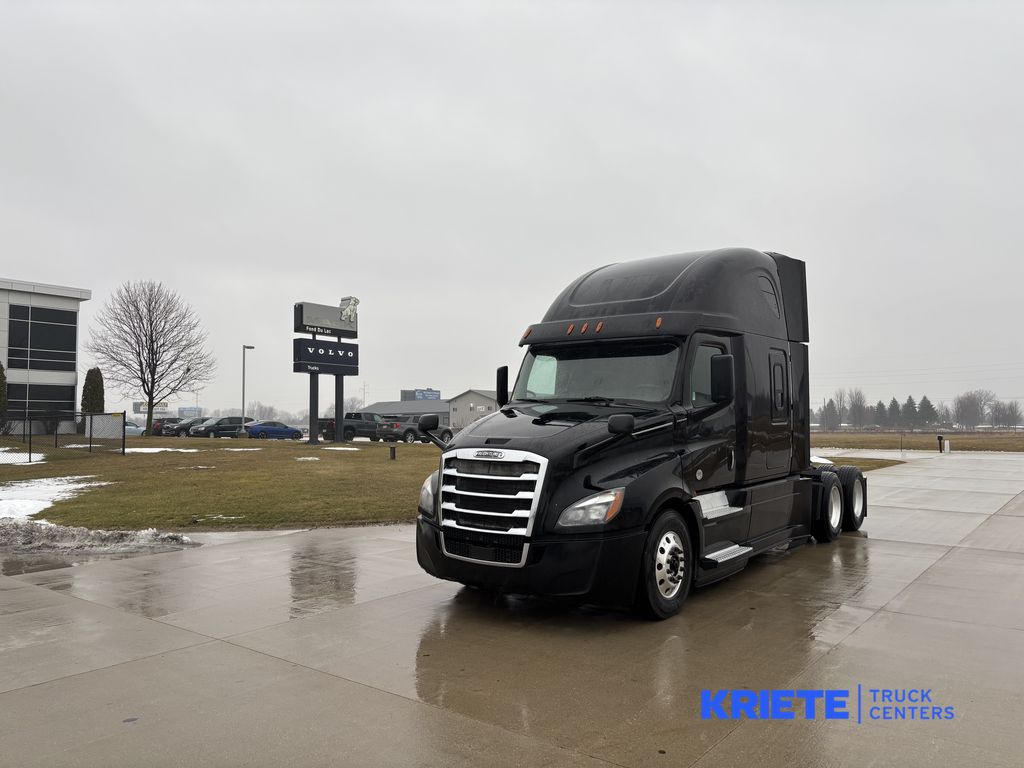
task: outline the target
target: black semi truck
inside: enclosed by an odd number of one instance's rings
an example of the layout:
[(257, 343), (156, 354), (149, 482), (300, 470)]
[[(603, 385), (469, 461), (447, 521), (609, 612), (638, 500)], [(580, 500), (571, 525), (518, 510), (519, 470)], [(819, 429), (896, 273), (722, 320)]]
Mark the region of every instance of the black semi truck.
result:
[(442, 450), (440, 466), (422, 485), (417, 520), (417, 556), (421, 567), (437, 577), (507, 593), (577, 596), (594, 603), (634, 605), (658, 619), (676, 614), (691, 589), (730, 576), (761, 552), (808, 541), (831, 542), (844, 530), (860, 529), (867, 507), (867, 482), (857, 468), (812, 463), (810, 449), (807, 298), (804, 262), (775, 253), (733, 247), (637, 260), (601, 267), (578, 278), (556, 298), (541, 322), (528, 327), (519, 344), (528, 348), (510, 397), (507, 368), (498, 370), (498, 411), (466, 427), (448, 445), (431, 435), (438, 417), (421, 416), (420, 427)]

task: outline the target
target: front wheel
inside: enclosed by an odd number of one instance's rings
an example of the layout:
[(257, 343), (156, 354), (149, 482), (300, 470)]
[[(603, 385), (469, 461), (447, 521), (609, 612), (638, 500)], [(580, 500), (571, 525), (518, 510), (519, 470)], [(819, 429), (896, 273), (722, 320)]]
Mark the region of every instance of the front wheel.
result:
[(265, 432), (259, 432), (257, 436), (258, 439), (267, 439), (267, 433)]
[(416, 442), (416, 435), (413, 431), (409, 430), (404, 433), (403, 438), (404, 442), (410, 444)]
[(688, 529), (679, 512), (669, 511), (657, 518), (648, 534), (643, 551), (636, 607), (653, 618), (659, 620), (668, 618), (678, 613), (689, 592), (693, 577), (693, 547)]
[(211, 438), (215, 438), (216, 436), (216, 434), (212, 431), (208, 433), (208, 437)]
[(343, 437), (345, 441), (352, 441), (355, 436), (354, 430), (346, 429), (343, 433)]

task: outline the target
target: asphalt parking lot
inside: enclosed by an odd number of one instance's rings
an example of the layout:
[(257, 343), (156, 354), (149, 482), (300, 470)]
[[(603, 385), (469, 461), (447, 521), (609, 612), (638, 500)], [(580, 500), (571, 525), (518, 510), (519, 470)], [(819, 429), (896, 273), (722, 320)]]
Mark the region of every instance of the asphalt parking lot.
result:
[[(204, 547), (122, 559), (85, 558), (69, 568), (67, 561), (3, 556), (0, 591), (0, 766), (524, 765), (715, 766), (1021, 766), (1024, 762), (1020, 723), (1024, 697), (1024, 454), (906, 454), (907, 463), (869, 474), (869, 516), (861, 533), (756, 559), (737, 577), (695, 593), (680, 616), (656, 624), (625, 613), (562, 607), (538, 600), (496, 598), (432, 579), (416, 567), (411, 526), (208, 536)], [(932, 689), (934, 701), (955, 710), (953, 720), (702, 720), (701, 689), (852, 689), (858, 687)]]

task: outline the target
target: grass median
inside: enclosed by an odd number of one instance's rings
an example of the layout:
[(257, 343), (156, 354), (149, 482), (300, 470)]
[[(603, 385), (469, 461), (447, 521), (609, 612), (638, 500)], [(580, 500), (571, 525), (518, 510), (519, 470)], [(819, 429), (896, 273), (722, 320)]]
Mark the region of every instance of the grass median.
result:
[[(841, 432), (839, 433), (811, 433), (812, 447), (821, 448), (830, 447), (848, 449), (920, 450), (938, 452), (937, 432), (863, 432), (859, 433)], [(952, 451), (997, 451), (1020, 452), (1024, 451), (1024, 431), (1016, 432), (947, 432), (941, 433), (950, 442)]]
[[(407, 521), (415, 518), (418, 493), (423, 479), (438, 466), (439, 450), (430, 444), (395, 444), (397, 460), (390, 460), (390, 445), (360, 441), (343, 444), (343, 451), (330, 444), (315, 446), (287, 441), (173, 438), (129, 438), (127, 456), (105, 447), (90, 454), (81, 449), (67, 448), (47, 451), (44, 463), (0, 467), (0, 479), (8, 481), (85, 475), (109, 484), (88, 489), (73, 498), (58, 501), (39, 516), (52, 522), (96, 529), (138, 530), (152, 527), (176, 531), (292, 528)], [(867, 470), (900, 463), (894, 460), (841, 459)], [(160, 452), (131, 452), (134, 450), (168, 449)]]
[(326, 526), (410, 520), (415, 517), (418, 494), (423, 479), (438, 466), (439, 450), (430, 444), (396, 445), (396, 461), (389, 458), (389, 445), (359, 441), (342, 445), (358, 450), (332, 450), (332, 444), (316, 446), (288, 441), (173, 438), (128, 438), (128, 449), (168, 448), (168, 452), (119, 454), (108, 449), (91, 454), (67, 448), (47, 453), (44, 463), (0, 467), (0, 476), (4, 481), (84, 475), (110, 484), (91, 488), (73, 498), (57, 502), (39, 516), (52, 522), (94, 528), (134, 530), (153, 527), (178, 531)]

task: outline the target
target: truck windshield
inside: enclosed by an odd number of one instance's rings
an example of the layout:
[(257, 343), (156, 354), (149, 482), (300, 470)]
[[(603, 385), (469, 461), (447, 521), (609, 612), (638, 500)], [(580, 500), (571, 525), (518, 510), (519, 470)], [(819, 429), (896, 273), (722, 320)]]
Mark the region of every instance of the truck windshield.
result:
[(513, 396), (513, 400), (565, 400), (582, 399), (663, 402), (670, 398), (677, 368), (680, 347), (670, 342), (632, 342), (608, 342), (531, 348), (527, 353), (519, 374)]

